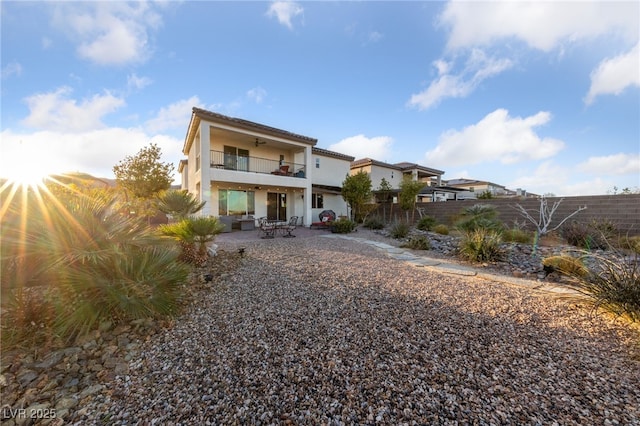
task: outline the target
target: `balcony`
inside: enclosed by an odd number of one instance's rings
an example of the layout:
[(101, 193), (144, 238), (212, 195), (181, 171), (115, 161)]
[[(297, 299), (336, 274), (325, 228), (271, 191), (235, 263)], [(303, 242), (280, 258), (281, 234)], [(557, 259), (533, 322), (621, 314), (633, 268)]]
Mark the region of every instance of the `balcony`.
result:
[(306, 165), (300, 164), (257, 157), (237, 155), (210, 150), (210, 167), (220, 169), (254, 173), (275, 175), (304, 178), (306, 174)]

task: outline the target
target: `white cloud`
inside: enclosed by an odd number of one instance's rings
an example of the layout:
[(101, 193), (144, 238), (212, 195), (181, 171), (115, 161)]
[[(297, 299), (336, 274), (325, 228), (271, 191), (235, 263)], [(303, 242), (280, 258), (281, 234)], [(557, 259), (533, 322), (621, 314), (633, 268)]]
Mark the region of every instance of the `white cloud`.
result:
[(45, 50), (49, 49), (52, 45), (53, 44), (52, 40), (47, 37), (43, 37), (41, 40), (41, 44), (44, 51)]
[(569, 168), (556, 165), (551, 161), (544, 161), (532, 171), (527, 171), (512, 181), (506, 183), (506, 186), (511, 189), (515, 189), (520, 188), (536, 194), (543, 195), (549, 193), (553, 193), (559, 196), (569, 194), (563, 188), (567, 183), (571, 176)]
[(146, 122), (145, 126), (149, 131), (153, 133), (169, 129), (175, 129), (184, 128), (189, 123), (193, 106), (203, 108), (204, 106), (196, 95), (190, 98), (178, 101), (166, 107), (161, 108), (156, 117)]
[(633, 154), (620, 153), (611, 155), (599, 157), (591, 157), (586, 161), (577, 165), (577, 170), (585, 174), (606, 175), (624, 175), (628, 174), (640, 176), (640, 154), (635, 153)]
[(377, 31), (373, 31), (368, 34), (368, 42), (373, 43), (375, 43), (383, 39), (384, 35), (381, 33)]
[(540, 112), (530, 117), (510, 117), (508, 111), (504, 109), (499, 109), (486, 116), (476, 124), (468, 126), (460, 131), (450, 130), (440, 136), (438, 146), (425, 154), (427, 164), (445, 164), (449, 167), (499, 161), (503, 164), (512, 164), (528, 160), (536, 160), (551, 157), (558, 153), (565, 146), (562, 141), (552, 138), (542, 138), (535, 133), (534, 128), (548, 123), (552, 117), (549, 112)]
[(466, 48), (476, 46), (488, 45), (500, 39), (516, 38), (523, 41), (533, 48), (545, 51), (549, 51), (566, 41), (570, 42), (611, 33), (615, 33), (635, 42), (637, 38), (638, 19), (640, 8), (637, 2), (549, 2), (542, 1), (521, 2), (448, 2), (439, 18), (439, 23), (450, 29), (448, 47), (452, 49)]
[(434, 67), (438, 70), (438, 78), (432, 81), (427, 89), (417, 94), (413, 94), (409, 100), (408, 105), (423, 110), (436, 105), (444, 98), (459, 98), (466, 97), (478, 87), (485, 79), (498, 74), (512, 67), (514, 63), (508, 59), (500, 59), (489, 57), (480, 49), (473, 49), (462, 71), (457, 74), (448, 74), (454, 64), (440, 59), (433, 62)]
[(149, 31), (159, 27), (161, 23), (160, 15), (153, 10), (150, 3), (142, 2), (127, 3), (123, 2), (95, 2), (73, 3), (64, 2), (57, 5), (54, 15), (54, 25), (64, 30), (77, 45), (77, 51), (80, 56), (100, 65), (122, 65), (130, 63), (144, 62), (150, 54), (149, 37)]
[[(113, 178), (112, 167), (127, 156), (134, 155), (141, 149), (151, 143), (158, 144), (163, 155), (161, 161), (173, 163), (176, 168), (181, 155), (182, 141), (165, 135), (151, 136), (139, 129), (109, 128), (79, 133), (69, 133), (53, 131), (43, 131), (32, 133), (16, 133), (8, 129), (1, 133), (0, 154), (0, 168), (3, 174), (10, 175), (12, 170), (21, 167), (21, 162), (28, 161), (42, 165), (42, 172), (46, 174), (72, 172), (84, 172), (100, 177)], [(180, 180), (176, 173), (173, 178)]]
[(152, 80), (150, 78), (146, 77), (139, 77), (134, 73), (130, 74), (127, 78), (127, 86), (132, 89), (140, 90), (149, 85), (152, 84)]
[(274, 1), (270, 6), (267, 12), (267, 16), (272, 17), (276, 17), (279, 23), (284, 25), (290, 29), (293, 29), (292, 18), (297, 16), (303, 14), (304, 10), (298, 3), (291, 1)]
[(247, 97), (252, 100), (256, 103), (258, 104), (262, 102), (267, 95), (267, 91), (264, 89), (260, 87), (256, 87), (247, 91)]
[(73, 90), (68, 87), (62, 87), (53, 92), (32, 95), (25, 99), (31, 113), (22, 121), (23, 125), (39, 129), (66, 132), (80, 132), (105, 127), (101, 120), (103, 116), (113, 112), (125, 104), (125, 100), (108, 93), (94, 95), (91, 99), (85, 99), (78, 103), (77, 101), (68, 97)]
[(8, 64), (2, 69), (1, 75), (2, 79), (4, 79), (14, 75), (19, 76), (22, 74), (23, 69), (21, 64), (16, 62), (12, 62)]
[(591, 85), (588, 93), (584, 102), (588, 105), (592, 103), (596, 96), (610, 94), (618, 95), (628, 87), (640, 87), (640, 42), (632, 49), (626, 53), (615, 57), (603, 60), (595, 70), (591, 74)]
[(381, 136), (369, 138), (361, 134), (355, 136), (349, 137), (342, 140), (335, 144), (330, 145), (327, 149), (356, 157), (356, 159), (367, 157), (382, 161), (383, 161), (390, 156), (391, 147), (394, 141), (393, 138), (386, 136)]

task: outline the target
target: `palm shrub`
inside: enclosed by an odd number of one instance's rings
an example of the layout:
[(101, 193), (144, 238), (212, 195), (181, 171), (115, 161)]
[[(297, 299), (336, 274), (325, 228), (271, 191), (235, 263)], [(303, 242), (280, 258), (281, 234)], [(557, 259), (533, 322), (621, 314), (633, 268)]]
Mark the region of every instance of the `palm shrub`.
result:
[(408, 223), (403, 221), (395, 221), (390, 228), (390, 234), (393, 238), (397, 239), (406, 238), (409, 233), (410, 227)]
[(434, 217), (430, 216), (424, 216), (416, 223), (416, 228), (422, 230), (427, 231), (431, 231), (435, 225), (436, 224), (436, 220)]
[(194, 196), (185, 190), (169, 190), (160, 194), (157, 198), (158, 209), (164, 213), (180, 220), (184, 219), (200, 211), (206, 203), (206, 201), (199, 202)]
[[(33, 300), (38, 300), (48, 314), (42, 318), (51, 318), (42, 328), (63, 338), (87, 331), (103, 320), (149, 317), (174, 313), (180, 303), (179, 285), (186, 279), (188, 269), (176, 262), (178, 253), (173, 247), (167, 246), (138, 219), (119, 215), (114, 208), (115, 197), (91, 197), (83, 194), (60, 199), (45, 191), (38, 193), (32, 192), (26, 199), (10, 200), (3, 222), (2, 267), (2, 304), (10, 319), (28, 318)], [(28, 333), (28, 329), (12, 327), (3, 314), (3, 338)]]
[(476, 262), (488, 262), (497, 261), (503, 258), (504, 254), (500, 245), (502, 241), (500, 233), (494, 230), (486, 229), (477, 229), (465, 233), (460, 245), (460, 253), (462, 257), (468, 260)]
[(458, 230), (465, 232), (471, 232), (480, 229), (499, 231), (502, 230), (503, 225), (497, 218), (498, 213), (495, 207), (485, 204), (476, 204), (463, 210), (458, 219), (455, 225)]
[(208, 257), (206, 244), (214, 240), (217, 235), (224, 229), (224, 225), (220, 223), (218, 219), (214, 217), (203, 217), (189, 217), (175, 223), (161, 225), (158, 229), (160, 234), (177, 240), (181, 250), (179, 259), (184, 262), (190, 264), (200, 265), (204, 263)]
[(640, 320), (640, 256), (636, 255), (631, 259), (626, 259), (620, 254), (606, 257), (586, 251), (582, 257), (583, 261), (590, 266), (587, 274), (571, 273), (573, 279), (567, 284), (588, 298), (595, 310), (601, 309), (619, 316), (625, 316), (633, 322)]

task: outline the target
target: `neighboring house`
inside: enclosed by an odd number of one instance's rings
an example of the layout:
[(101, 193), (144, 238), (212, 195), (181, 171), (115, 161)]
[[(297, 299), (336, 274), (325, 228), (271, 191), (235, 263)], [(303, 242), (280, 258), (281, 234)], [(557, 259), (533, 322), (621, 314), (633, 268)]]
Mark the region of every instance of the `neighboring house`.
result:
[(458, 195), (458, 199), (477, 199), (478, 196), (488, 191), (492, 196), (497, 197), (507, 194), (507, 190), (505, 186), (486, 181), (460, 178), (461, 179), (451, 179), (446, 182), (447, 186), (460, 189), (465, 191)]
[(230, 117), (194, 107), (183, 147), (187, 159), (180, 161), (178, 169), (182, 177), (182, 189), (186, 189), (200, 200), (207, 202), (200, 214), (206, 215), (239, 217), (243, 216), (266, 217), (275, 220), (287, 220), (293, 216), (299, 216), (299, 222), (307, 226), (317, 219), (318, 213), (325, 209), (346, 213), (347, 206), (340, 194), (342, 182), (349, 172), (349, 167), (353, 157), (315, 147), (316, 139), (242, 119)]
[(350, 169), (351, 176), (360, 172), (364, 172), (369, 174), (372, 184), (373, 192), (377, 191), (383, 178), (388, 182), (392, 189), (392, 194), (395, 203), (399, 190), (400, 184), (406, 175), (414, 181), (424, 182), (426, 187), (439, 187), (441, 183), (441, 176), (445, 173), (443, 171), (427, 167), (413, 163), (405, 162), (391, 164), (369, 158), (364, 158), (352, 162)]
[(519, 188), (515, 190), (509, 189), (502, 185), (486, 181), (460, 178), (461, 179), (452, 179), (445, 182), (447, 186), (464, 190), (465, 191), (458, 194), (458, 199), (477, 199), (477, 197), (488, 191), (495, 198), (521, 197), (526, 198), (537, 197), (536, 194), (529, 193), (525, 190)]

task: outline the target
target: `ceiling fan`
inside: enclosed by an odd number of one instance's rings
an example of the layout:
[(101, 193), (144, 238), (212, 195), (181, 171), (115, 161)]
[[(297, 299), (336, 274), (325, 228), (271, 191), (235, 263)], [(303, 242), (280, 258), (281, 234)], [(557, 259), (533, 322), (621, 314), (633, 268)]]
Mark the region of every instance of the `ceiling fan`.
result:
[(255, 141), (255, 146), (258, 147), (260, 145), (268, 143), (265, 141), (259, 141), (257, 137)]

